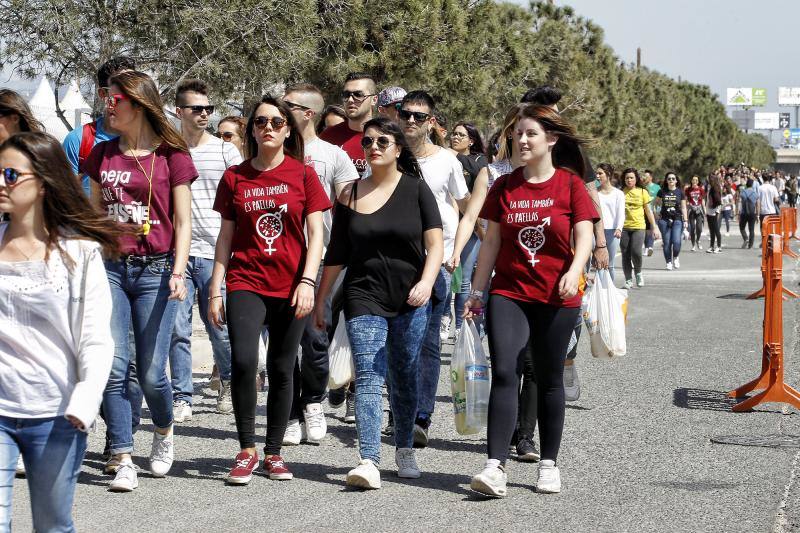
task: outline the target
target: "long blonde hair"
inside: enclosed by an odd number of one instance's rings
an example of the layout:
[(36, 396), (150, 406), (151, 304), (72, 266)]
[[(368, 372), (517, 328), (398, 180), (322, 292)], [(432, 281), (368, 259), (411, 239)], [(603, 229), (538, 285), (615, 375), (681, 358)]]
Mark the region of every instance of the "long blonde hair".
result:
[(515, 104), (510, 108), (505, 117), (501, 131), (498, 140), (499, 147), (496, 155), (495, 160), (511, 159), (513, 148), (513, 131), (517, 123), (519, 112), (525, 104)]

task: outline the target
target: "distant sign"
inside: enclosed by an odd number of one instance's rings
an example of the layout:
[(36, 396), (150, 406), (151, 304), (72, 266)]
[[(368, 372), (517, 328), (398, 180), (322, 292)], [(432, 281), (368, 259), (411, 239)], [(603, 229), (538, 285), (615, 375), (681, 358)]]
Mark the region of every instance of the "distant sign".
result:
[(756, 112), (754, 118), (754, 129), (768, 130), (779, 129), (779, 113), (775, 112)]
[(800, 87), (779, 87), (778, 94), (778, 101), (779, 105), (784, 106), (800, 106)]
[(755, 128), (755, 113), (753, 110), (745, 109), (732, 109), (732, 119), (738, 128), (745, 130), (751, 130)]
[(743, 88), (728, 88), (727, 91), (726, 105), (732, 106), (751, 107), (763, 106), (767, 104), (767, 90), (764, 88)]
[(800, 128), (792, 128), (788, 131), (790, 131), (790, 137), (793, 141), (794, 140), (800, 139)]
[(780, 113), (779, 116), (779, 128), (785, 129), (790, 127), (790, 113)]

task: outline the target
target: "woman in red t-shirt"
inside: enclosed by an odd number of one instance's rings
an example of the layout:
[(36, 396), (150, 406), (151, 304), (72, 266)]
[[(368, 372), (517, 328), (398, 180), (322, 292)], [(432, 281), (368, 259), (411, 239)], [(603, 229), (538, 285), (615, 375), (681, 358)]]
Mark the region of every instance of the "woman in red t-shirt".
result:
[[(323, 233), (322, 213), (332, 205), (312, 167), (303, 165), (303, 140), (289, 107), (281, 101), (265, 95), (249, 117), (246, 136), (252, 158), (226, 171), (219, 184), (214, 209), (221, 214), (222, 223), (217, 243), (210, 291), (209, 320), (218, 327), (227, 321), (232, 353), (232, 377), (231, 386), (236, 424), (241, 450), (227, 479), (231, 484), (248, 484), (259, 461), (255, 446), (256, 373), (261, 330), (266, 324), (270, 334), (267, 358), (267, 373), (270, 385), (267, 401), (267, 428), (264, 469), (271, 479), (286, 480), (293, 477), (279, 455), (292, 404), (292, 378), (300, 340), (313, 305), (318, 267), (322, 259)], [(222, 303), (223, 276), (227, 292), (227, 312)]]
[[(541, 458), (537, 490), (541, 492), (560, 492), (560, 479), (556, 461), (563, 429), (565, 404), (563, 381), (564, 356), (580, 310), (579, 279), (591, 253), (593, 224), (599, 217), (582, 181), (584, 162), (579, 149), (584, 142), (557, 112), (546, 106), (532, 105), (521, 108), (514, 136), (524, 166), (498, 179), (490, 190), (480, 215), (490, 223), (481, 247), (472, 287), (485, 287), (494, 268), (488, 303), (488, 332), (493, 374), (488, 419), (488, 460), (483, 471), (472, 478), (471, 489), (499, 498), (506, 495), (507, 477), (503, 468), (514, 429), (518, 404), (519, 377), (517, 371), (529, 344), (532, 350), (538, 389)], [(484, 295), (480, 290), (473, 290), (466, 308), (482, 308)], [(569, 168), (554, 168), (554, 155), (568, 164)]]
[(693, 176), (688, 186), (684, 190), (684, 195), (687, 201), (688, 215), (688, 224), (692, 245), (692, 253), (698, 249), (702, 250), (701, 237), (703, 230), (705, 219), (704, 203), (706, 195), (705, 189), (701, 186), (699, 176)]

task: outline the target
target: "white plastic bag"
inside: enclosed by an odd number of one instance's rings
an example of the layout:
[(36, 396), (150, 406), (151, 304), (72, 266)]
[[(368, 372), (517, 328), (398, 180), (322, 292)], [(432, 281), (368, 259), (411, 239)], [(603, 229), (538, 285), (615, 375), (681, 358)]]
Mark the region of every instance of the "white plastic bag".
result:
[(350, 344), (346, 329), (344, 313), (342, 312), (339, 317), (339, 321), (332, 340), (329, 347), (329, 389), (338, 389), (347, 385), (356, 378)]
[(488, 362), (482, 347), (480, 337), (472, 320), (465, 320), (456, 341), (454, 352), (451, 361), (451, 387), (456, 428), (458, 433), (464, 435), (479, 433), (487, 424), (490, 387), (490, 379)]
[(626, 336), (625, 325), (627, 310), (627, 291), (616, 288), (608, 270), (597, 271), (594, 282), (585, 293), (583, 305), (584, 309), (583, 315), (589, 334), (591, 353), (595, 358), (610, 359), (626, 354)]

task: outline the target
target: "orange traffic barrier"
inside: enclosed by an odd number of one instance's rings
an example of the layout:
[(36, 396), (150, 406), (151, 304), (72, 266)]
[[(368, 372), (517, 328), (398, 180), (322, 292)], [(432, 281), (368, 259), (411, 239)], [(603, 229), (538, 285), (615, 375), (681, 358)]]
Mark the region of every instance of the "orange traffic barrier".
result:
[(733, 406), (732, 410), (736, 412), (748, 411), (757, 405), (770, 402), (786, 403), (800, 409), (800, 393), (784, 382), (782, 290), (782, 254), (783, 250), (782, 235), (772, 234), (767, 237), (767, 244), (764, 254), (767, 258), (766, 264), (767, 276), (767, 288), (765, 297), (763, 332), (762, 368), (760, 377), (728, 393), (729, 397), (740, 398), (752, 391), (763, 389), (760, 393)]
[[(782, 234), (782, 224), (783, 220), (781, 216), (773, 215), (769, 215), (764, 218), (761, 226), (762, 244), (762, 264), (761, 268), (763, 281), (762, 288), (748, 296), (747, 299), (757, 299), (765, 296), (765, 289), (767, 286), (767, 254), (768, 238), (770, 234)], [(786, 295), (796, 298), (800, 297), (798, 294), (782, 286), (782, 292)]]
[(800, 256), (791, 249), (790, 242), (791, 237), (796, 229), (796, 210), (793, 208), (785, 208), (780, 211), (783, 247), (782, 252), (783, 254), (796, 259)]
[(800, 240), (797, 236), (797, 231), (798, 227), (797, 222), (797, 208), (793, 207), (787, 208), (791, 213), (790, 221), (791, 223), (790, 234), (790, 238), (796, 240)]

